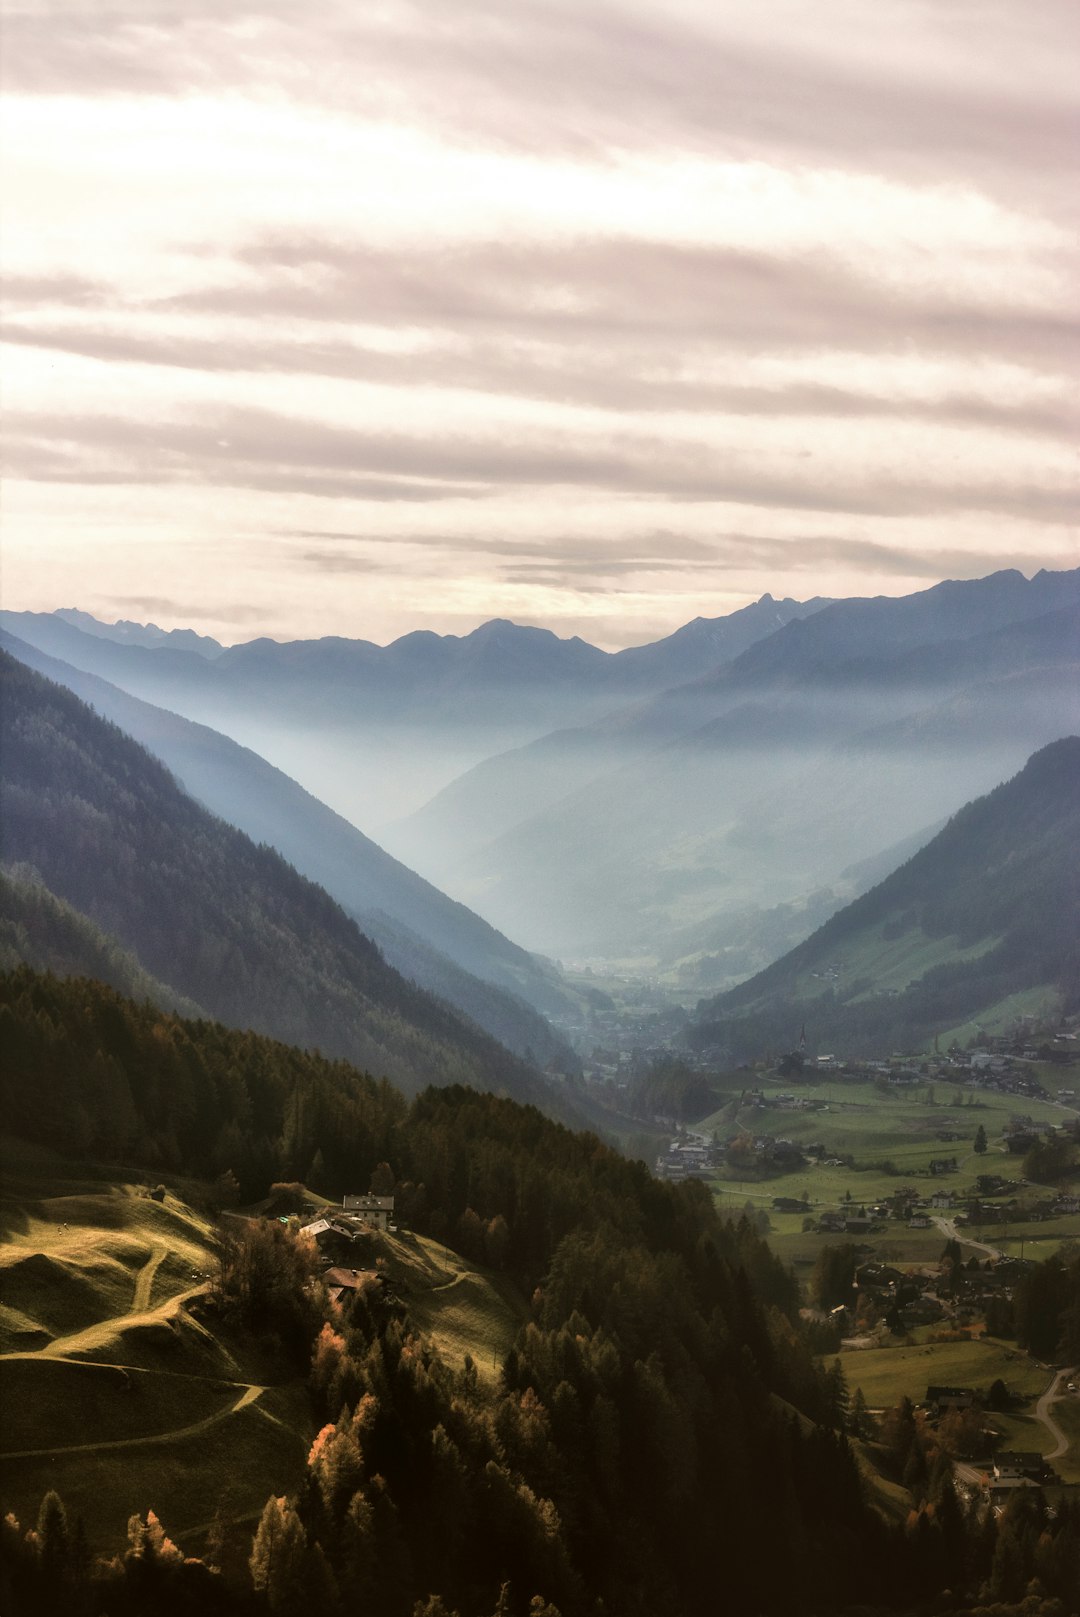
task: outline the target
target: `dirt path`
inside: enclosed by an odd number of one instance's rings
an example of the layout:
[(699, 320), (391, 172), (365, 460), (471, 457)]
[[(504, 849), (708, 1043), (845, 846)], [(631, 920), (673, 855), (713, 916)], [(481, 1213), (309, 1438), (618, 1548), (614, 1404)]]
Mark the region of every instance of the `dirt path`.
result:
[(83, 1444), (66, 1447), (52, 1447), (8, 1452), (0, 1456), (4, 1461), (50, 1457), (55, 1458), (84, 1453), (98, 1454), (132, 1449), (184, 1439), (204, 1432), (255, 1401), (266, 1389), (262, 1386), (250, 1384), (244, 1386), (237, 1400), (230, 1406), (189, 1426), (161, 1433), (134, 1438)]
[(1049, 1385), (1037, 1403), (1035, 1417), (1045, 1426), (1058, 1445), (1044, 1456), (1047, 1461), (1053, 1461), (1066, 1453), (1069, 1447), (1069, 1439), (1050, 1414), (1050, 1406), (1061, 1396), (1060, 1388), (1077, 1374), (1077, 1367), (1062, 1369), (1052, 1379)]
[(132, 1303), (128, 1313), (133, 1315), (143, 1313), (149, 1309), (153, 1284), (159, 1267), (168, 1253), (168, 1247), (162, 1244), (153, 1247), (150, 1257), (137, 1276)]
[(429, 1294), (438, 1293), (444, 1293), (460, 1285), (467, 1280), (480, 1280), (480, 1277), (473, 1272), (463, 1271), (455, 1275), (450, 1280), (429, 1288)]
[[(55, 1338), (37, 1352), (43, 1357), (75, 1357), (79, 1352), (98, 1347), (122, 1330), (139, 1323), (165, 1323), (176, 1316), (184, 1302), (205, 1292), (209, 1287), (204, 1283), (175, 1294), (156, 1307), (139, 1310), (133, 1308), (127, 1315), (116, 1315), (76, 1332)], [(140, 1283), (146, 1273), (145, 1267), (139, 1278)], [(147, 1282), (148, 1289), (152, 1284), (153, 1274)]]

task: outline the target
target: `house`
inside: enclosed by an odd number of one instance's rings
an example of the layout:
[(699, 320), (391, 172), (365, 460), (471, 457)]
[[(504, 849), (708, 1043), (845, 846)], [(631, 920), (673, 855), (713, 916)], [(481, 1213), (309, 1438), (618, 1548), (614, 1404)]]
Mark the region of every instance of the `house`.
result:
[(944, 1307), (936, 1298), (929, 1296), (922, 1296), (904, 1305), (901, 1310), (901, 1317), (905, 1327), (909, 1329), (915, 1326), (936, 1323), (944, 1317)]
[(1037, 1482), (1043, 1479), (1048, 1469), (1046, 1462), (1040, 1453), (1026, 1451), (1002, 1451), (995, 1457), (993, 1469), (995, 1480), (1002, 1482), (1015, 1482), (1021, 1479)]
[(310, 1223), (303, 1226), (299, 1233), (306, 1238), (318, 1240), (319, 1236), (324, 1236), (334, 1228), (330, 1219), (325, 1217), (321, 1217)]
[(951, 1192), (943, 1190), (934, 1193), (930, 1199), (930, 1206), (941, 1209), (951, 1209), (953, 1205), (953, 1197)]
[(324, 1272), (323, 1279), (327, 1286), (331, 1302), (338, 1303), (344, 1297), (350, 1297), (356, 1292), (375, 1282), (377, 1278), (374, 1271), (363, 1271), (342, 1267), (331, 1267)]
[(352, 1215), (381, 1230), (385, 1230), (389, 1228), (395, 1205), (393, 1196), (367, 1195), (346, 1195), (343, 1200), (343, 1212)]
[(924, 1402), (939, 1414), (946, 1411), (972, 1408), (977, 1403), (975, 1389), (933, 1385), (928, 1385)]
[(957, 1160), (955, 1156), (950, 1158), (932, 1159), (929, 1170), (932, 1176), (936, 1176), (957, 1171)]

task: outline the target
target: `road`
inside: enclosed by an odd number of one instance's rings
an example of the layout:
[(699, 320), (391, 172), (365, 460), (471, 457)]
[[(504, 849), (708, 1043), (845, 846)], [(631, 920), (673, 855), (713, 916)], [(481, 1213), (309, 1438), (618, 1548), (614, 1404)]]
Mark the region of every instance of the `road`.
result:
[[(1050, 1463), (1062, 1457), (1069, 1450), (1069, 1439), (1050, 1413), (1052, 1404), (1062, 1395), (1062, 1388), (1080, 1374), (1080, 1367), (1064, 1368), (1053, 1375), (1046, 1389), (1039, 1399), (1033, 1415), (1047, 1430), (1057, 1445), (1043, 1456)], [(953, 1468), (958, 1480), (978, 1487), (988, 1479), (992, 1466), (992, 1461), (970, 1463), (957, 1461)]]
[(986, 1243), (974, 1240), (969, 1236), (958, 1231), (956, 1225), (955, 1220), (942, 1217), (936, 1217), (935, 1222), (938, 1227), (948, 1238), (957, 1240), (961, 1245), (969, 1246), (993, 1259), (1000, 1259), (1005, 1255), (1001, 1250)]
[(1062, 1369), (1052, 1379), (1048, 1387), (1039, 1400), (1035, 1412), (1036, 1417), (1049, 1431), (1056, 1440), (1057, 1445), (1053, 1450), (1046, 1453), (1045, 1458), (1050, 1462), (1065, 1454), (1069, 1446), (1069, 1439), (1055, 1421), (1050, 1413), (1050, 1407), (1061, 1395), (1061, 1388), (1068, 1382), (1076, 1377), (1079, 1367)]

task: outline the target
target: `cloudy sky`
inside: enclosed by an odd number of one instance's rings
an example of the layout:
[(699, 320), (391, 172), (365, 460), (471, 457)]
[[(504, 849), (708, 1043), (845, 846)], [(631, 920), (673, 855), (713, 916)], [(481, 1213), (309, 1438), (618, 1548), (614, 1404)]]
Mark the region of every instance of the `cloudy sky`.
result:
[(1077, 565), (1075, 392), (1077, 7), (1064, 0), (441, 0), (187, 0), (13, 1), (4, 6), (5, 381), (4, 605), (186, 623), (226, 640), (338, 633), (384, 641), (417, 626), (461, 633), (498, 614), (617, 647), (773, 594), (906, 593), (945, 577)]

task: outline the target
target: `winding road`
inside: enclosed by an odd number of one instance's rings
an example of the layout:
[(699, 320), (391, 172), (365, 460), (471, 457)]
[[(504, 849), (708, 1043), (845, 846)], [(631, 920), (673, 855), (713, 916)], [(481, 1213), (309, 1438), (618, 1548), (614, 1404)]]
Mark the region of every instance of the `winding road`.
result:
[(1005, 1255), (1001, 1250), (988, 1244), (973, 1239), (957, 1230), (955, 1220), (937, 1216), (934, 1221), (939, 1229), (950, 1239), (956, 1240), (959, 1244), (971, 1247), (993, 1259), (1000, 1259)]
[(1034, 1415), (1049, 1431), (1056, 1440), (1057, 1446), (1044, 1456), (1048, 1462), (1059, 1458), (1066, 1453), (1069, 1447), (1069, 1439), (1050, 1414), (1050, 1407), (1061, 1395), (1061, 1387), (1076, 1376), (1080, 1367), (1064, 1368), (1058, 1372), (1038, 1401)]

